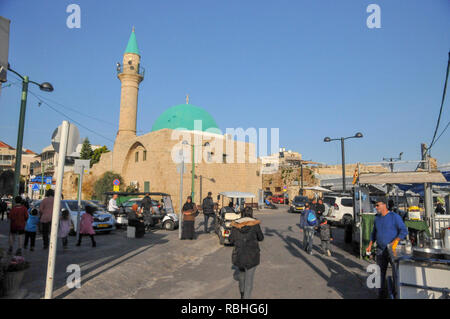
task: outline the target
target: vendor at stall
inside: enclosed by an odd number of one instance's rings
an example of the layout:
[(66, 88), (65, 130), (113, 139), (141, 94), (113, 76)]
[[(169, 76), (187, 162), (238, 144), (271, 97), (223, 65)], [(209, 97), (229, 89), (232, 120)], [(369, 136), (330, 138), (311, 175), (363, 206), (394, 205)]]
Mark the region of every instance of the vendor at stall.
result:
[(386, 203), (384, 199), (379, 199), (376, 204), (375, 207), (378, 213), (375, 218), (373, 230), (371, 236), (371, 240), (367, 248), (366, 252), (370, 254), (374, 241), (377, 243), (376, 258), (376, 262), (380, 268), (381, 276), (381, 286), (379, 292), (379, 298), (386, 298), (387, 294), (386, 285), (386, 273), (388, 265), (391, 261), (389, 255), (388, 246), (391, 245), (394, 251), (400, 240), (405, 239), (408, 233), (407, 229), (402, 219), (399, 215), (389, 211)]

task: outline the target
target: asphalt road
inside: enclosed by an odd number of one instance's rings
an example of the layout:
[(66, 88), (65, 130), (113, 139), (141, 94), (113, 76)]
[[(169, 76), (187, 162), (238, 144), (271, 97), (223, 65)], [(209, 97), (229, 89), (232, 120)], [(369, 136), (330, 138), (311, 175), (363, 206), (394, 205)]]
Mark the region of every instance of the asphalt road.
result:
[[(231, 264), (231, 254), (233, 247), (220, 246), (217, 236), (213, 233), (207, 234), (203, 232), (203, 215), (196, 219), (197, 241), (178, 241), (178, 231), (155, 230), (139, 239), (127, 239), (125, 230), (119, 230), (112, 233), (96, 236), (97, 248), (91, 247), (89, 238), (84, 238), (81, 247), (75, 247), (75, 237), (69, 237), (69, 250), (63, 251), (59, 242), (56, 266), (54, 290), (54, 298), (177, 298), (236, 299), (240, 297), (234, 269)], [(330, 298), (334, 299), (363, 298), (376, 298), (376, 292), (367, 288), (365, 283), (368, 275), (366, 272), (367, 262), (360, 260), (349, 252), (350, 248), (343, 243), (343, 229), (334, 229), (335, 240), (332, 245), (332, 257), (327, 257), (320, 255), (319, 238), (315, 238), (313, 255), (308, 255), (301, 247), (301, 235), (298, 227), (299, 215), (287, 213), (287, 208), (281, 206), (280, 209), (255, 212), (255, 216), (262, 221), (262, 228), (265, 238), (261, 245), (261, 263), (256, 270), (253, 297), (259, 299), (288, 298)], [(42, 250), (42, 238), (38, 235), (35, 252), (25, 251), (25, 256), (32, 264), (25, 276), (22, 286), (25, 298), (40, 298), (44, 297), (48, 251)], [(69, 289), (66, 285), (67, 276), (71, 275), (65, 271), (70, 264), (80, 265), (82, 274), (81, 288)], [(7, 249), (7, 223), (0, 221), (0, 247)]]

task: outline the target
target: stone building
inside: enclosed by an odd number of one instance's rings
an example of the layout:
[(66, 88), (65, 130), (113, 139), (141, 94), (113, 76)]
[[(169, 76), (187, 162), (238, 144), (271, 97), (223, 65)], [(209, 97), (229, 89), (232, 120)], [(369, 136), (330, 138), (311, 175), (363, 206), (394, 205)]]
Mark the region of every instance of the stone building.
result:
[[(181, 160), (180, 151), (183, 151), (186, 171), (184, 172), (182, 202), (192, 191), (192, 176), (194, 176), (194, 202), (198, 203), (211, 190), (215, 199), (218, 192), (232, 190), (252, 193), (258, 196), (258, 191), (262, 189), (260, 169), (254, 144), (235, 140), (234, 136), (222, 134), (213, 117), (205, 110), (189, 103), (189, 96), (186, 103), (170, 107), (155, 121), (151, 132), (140, 136), (136, 136), (136, 126), (139, 84), (144, 78), (144, 70), (140, 65), (141, 57), (137, 44), (134, 28), (123, 56), (123, 63), (117, 66), (118, 77), (121, 82), (121, 92), (119, 126), (112, 152), (102, 154), (100, 161), (91, 168), (91, 178), (96, 179), (109, 170), (121, 175), (125, 182), (124, 188), (129, 185), (136, 185), (140, 191), (163, 192), (171, 194), (175, 209), (179, 207), (180, 181), (179, 164)], [(192, 154), (194, 154), (194, 174), (192, 174)]]

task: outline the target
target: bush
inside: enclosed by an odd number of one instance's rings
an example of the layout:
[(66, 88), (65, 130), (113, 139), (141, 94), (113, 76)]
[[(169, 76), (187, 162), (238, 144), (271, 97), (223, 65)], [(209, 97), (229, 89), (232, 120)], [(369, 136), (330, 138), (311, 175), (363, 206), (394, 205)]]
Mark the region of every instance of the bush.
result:
[(112, 192), (113, 190), (113, 182), (115, 179), (119, 179), (121, 185), (120, 185), (119, 189), (123, 192), (123, 179), (120, 174), (114, 173), (112, 171), (108, 171), (103, 174), (94, 184), (94, 197), (102, 202), (104, 202), (106, 198), (104, 197), (107, 197), (103, 194), (106, 192)]

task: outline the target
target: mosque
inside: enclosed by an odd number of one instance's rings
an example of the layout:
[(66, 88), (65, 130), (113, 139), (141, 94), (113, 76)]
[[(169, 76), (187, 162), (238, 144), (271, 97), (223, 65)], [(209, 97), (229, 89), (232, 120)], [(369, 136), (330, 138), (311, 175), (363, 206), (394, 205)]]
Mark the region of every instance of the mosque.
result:
[(257, 158), (255, 144), (235, 139), (232, 135), (222, 134), (211, 114), (197, 106), (189, 104), (189, 97), (186, 98), (186, 104), (177, 105), (169, 108), (158, 117), (154, 123), (151, 132), (137, 136), (136, 125), (138, 106), (138, 94), (140, 82), (144, 80), (144, 69), (140, 66), (141, 56), (138, 47), (134, 27), (123, 57), (123, 64), (117, 64), (118, 78), (121, 82), (121, 92), (119, 126), (112, 152), (102, 154), (100, 162), (94, 165), (91, 170), (93, 176), (97, 178), (107, 171), (112, 171), (121, 175), (126, 185), (122, 185), (123, 189), (129, 185), (134, 185), (142, 192), (164, 192), (171, 195), (175, 208), (178, 209), (180, 198), (180, 177), (181, 161), (184, 160), (183, 191), (183, 203), (188, 195), (194, 194), (194, 202), (200, 203), (209, 191), (213, 192), (213, 198), (221, 191), (233, 191), (250, 192), (257, 196), (262, 188), (260, 162)]

